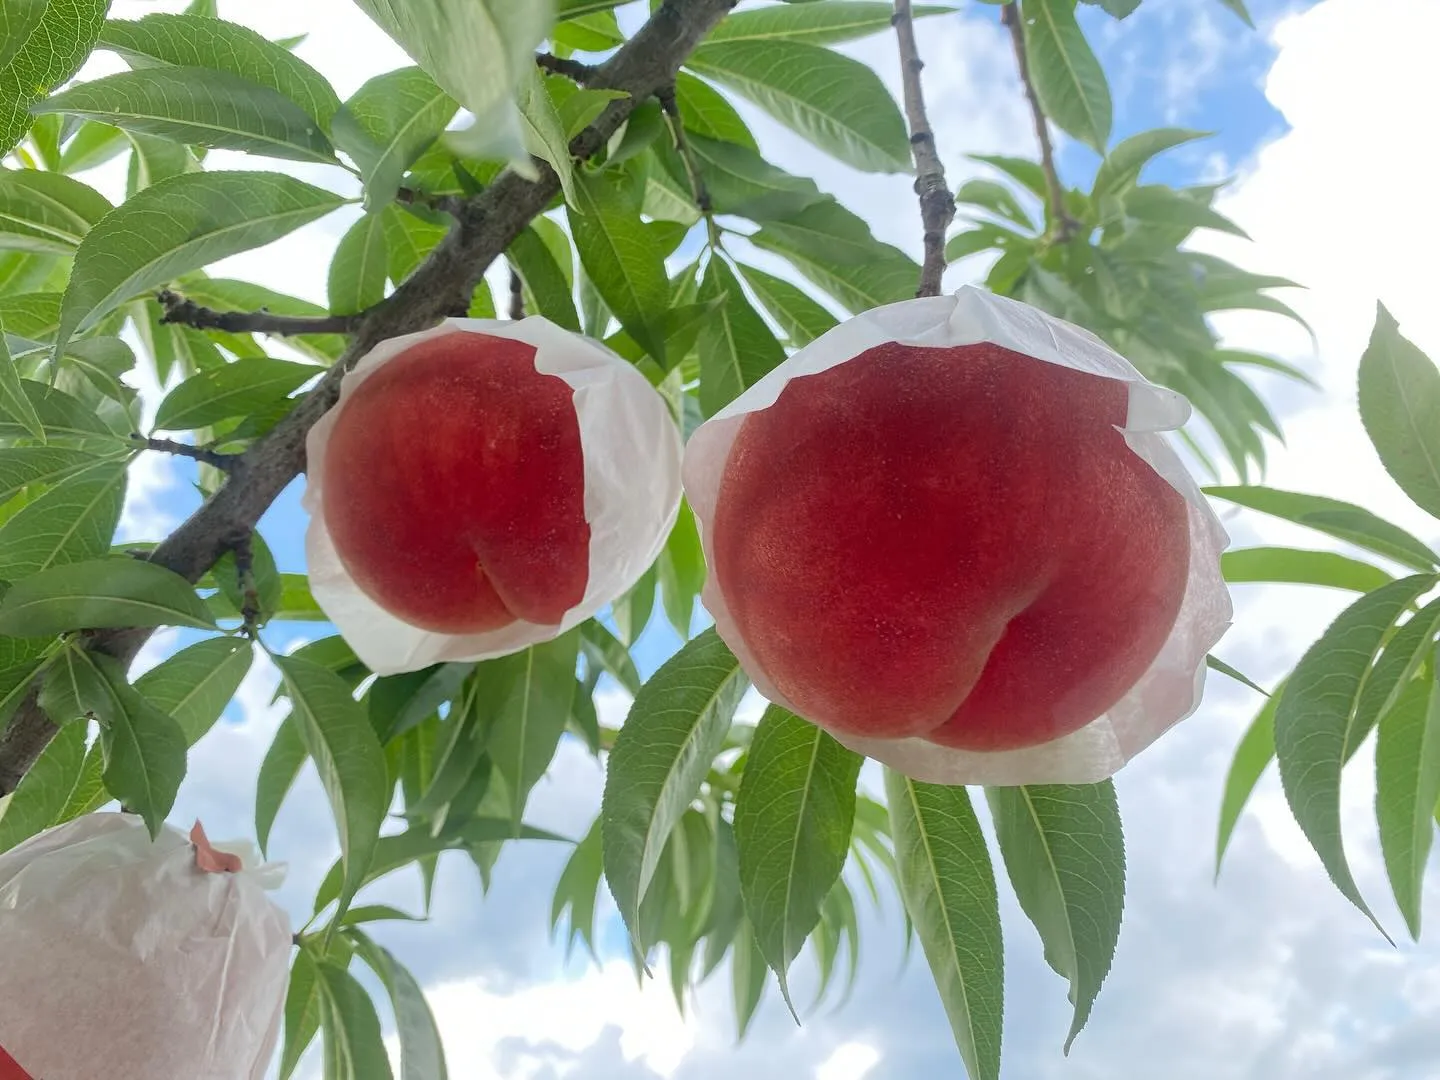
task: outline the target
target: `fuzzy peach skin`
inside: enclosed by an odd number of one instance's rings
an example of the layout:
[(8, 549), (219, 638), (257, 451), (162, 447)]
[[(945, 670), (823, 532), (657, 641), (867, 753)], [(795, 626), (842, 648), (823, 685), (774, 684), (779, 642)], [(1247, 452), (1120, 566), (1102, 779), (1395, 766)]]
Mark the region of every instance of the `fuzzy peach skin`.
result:
[(669, 407), (638, 370), (598, 343), (535, 316), (519, 321), (453, 319), (432, 330), (383, 342), (359, 361), (343, 382), (339, 402), (309, 433), (305, 506), (311, 516), (306, 542), (311, 584), (316, 600), (363, 662), (380, 675), (416, 670), (437, 662), (492, 658), (556, 637), (623, 594), (658, 556), (679, 509), (680, 438)]
[(1229, 625), (1230, 602), (1218, 569), (1225, 533), (1160, 431), (1181, 425), (1190, 412), (1182, 396), (1151, 384), (1094, 336), (1017, 302), (968, 287), (955, 295), (889, 305), (848, 321), (800, 351), (700, 428), (687, 447), (684, 486), (698, 517), (711, 574), (703, 598), (720, 631), (764, 696), (823, 726), (845, 744), (920, 780), (945, 783), (1093, 782), (1109, 775), (1198, 705), (1206, 653)]

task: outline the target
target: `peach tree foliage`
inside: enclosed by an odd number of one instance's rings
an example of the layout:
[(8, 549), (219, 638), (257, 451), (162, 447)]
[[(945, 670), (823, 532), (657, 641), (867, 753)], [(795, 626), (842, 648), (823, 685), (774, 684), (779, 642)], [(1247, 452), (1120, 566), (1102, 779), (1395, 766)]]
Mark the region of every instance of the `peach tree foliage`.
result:
[[(304, 466), (304, 434), (336, 400), (341, 373), (376, 343), (456, 314), (536, 313), (605, 341), (660, 390), (685, 434), (843, 316), (914, 296), (922, 268), (811, 179), (772, 165), (734, 103), (766, 113), (833, 159), (878, 174), (912, 169), (907, 120), (876, 72), (832, 47), (891, 30), (891, 4), (850, 0), (779, 3), (480, 0), (356, 1), (415, 61), (372, 77), (346, 102), (293, 49), (219, 17), (213, 0), (132, 21), (108, 19), (105, 0), (0, 0), (0, 582), (0, 848), (116, 801), (157, 827), (171, 809), (190, 749), (211, 730), (275, 626), (326, 623), (302, 574), (280, 573), (255, 523)], [(562, 843), (571, 850), (555, 889), (551, 922), (595, 954), (598, 892), (605, 877), (644, 963), (680, 997), (702, 979), (730, 978), (742, 1037), (773, 977), (792, 1010), (786, 971), (808, 943), (821, 994), (857, 977), (860, 907), (895, 889), (932, 968), (966, 1068), (975, 1080), (999, 1076), (1003, 977), (997, 877), (1006, 877), (1076, 1007), (1066, 1047), (1089, 1018), (1121, 929), (1125, 854), (1112, 783), (966, 790), (888, 776), (883, 803), (856, 789), (861, 759), (818, 729), (773, 705), (755, 726), (735, 721), (748, 679), (714, 631), (693, 632), (705, 572), (693, 519), (683, 512), (656, 564), (607, 612), (553, 642), (502, 659), (375, 678), (336, 635), (275, 658), (288, 711), (256, 779), (255, 831), (263, 845), (294, 779), (313, 761), (335, 814), (342, 852), (296, 942), (280, 1070), (287, 1077), (322, 1031), (328, 1076), (388, 1076), (379, 1016), (396, 1017), (405, 1076), (444, 1076), (444, 1054), (419, 985), (366, 926), (415, 914), (363, 902), (365, 886), (392, 873), (420, 874), (428, 896), (440, 856), (473, 861), (485, 885), (505, 843)], [(1256, 368), (1307, 381), (1281, 359), (1219, 346), (1209, 313), (1251, 308), (1297, 318), (1271, 291), (1293, 285), (1187, 249), (1196, 230), (1241, 231), (1211, 206), (1219, 187), (1145, 182), (1146, 165), (1203, 133), (1173, 127), (1112, 137), (1110, 88), (1080, 24), (1150, 14), (1135, 0), (1036, 1), (963, 5), (1006, 26), (1037, 135), (1034, 157), (976, 156), (982, 174), (952, 192), (963, 218), (945, 236), (945, 258), (989, 257), (985, 285), (1086, 327), (1197, 409), (1182, 437), (1218, 499), (1309, 525), (1364, 555), (1260, 547), (1226, 554), (1228, 578), (1344, 587), (1362, 594), (1266, 701), (1226, 783), (1220, 851), (1257, 776), (1274, 755), (1296, 814), (1340, 888), (1363, 907), (1339, 848), (1338, 783), (1356, 746), (1377, 728), (1378, 812), (1386, 865), (1413, 933), (1440, 776), (1434, 694), (1437, 554), (1358, 506), (1256, 486), (1277, 424), (1244, 376)], [(1382, 460), (1420, 507), (1440, 514), (1440, 377), (1383, 312), (1361, 369), (1361, 413)], [(206, 268), (358, 202), (362, 211), (336, 247), (321, 307), (255, 282), (212, 276)], [(113, 543), (131, 464), (148, 452), (195, 458), (204, 505), (171, 535), (121, 547)], [(585, 836), (557, 837), (526, 823), (526, 800), (564, 737), (578, 740), (611, 769), (606, 799)], [(647, 624), (663, 617), (687, 643), (643, 684), (630, 651)], [(147, 636), (166, 625), (207, 634), (132, 682), (126, 668)], [(1051, 124), (1101, 155), (1092, 175), (1066, 178), (1054, 163)], [(602, 683), (635, 695), (622, 729), (600, 724), (593, 699)], [(148, 434), (127, 374), (138, 369), (168, 388)], [(85, 176), (124, 163), (126, 198), (113, 205)], [(119, 74), (72, 81), (95, 49), (125, 61)], [(211, 147), (255, 155), (253, 171), (207, 168)], [(915, 6), (915, 19), (951, 19), (957, 3)], [(374, 1002), (351, 972), (360, 963), (380, 977)], [(506, 268), (512, 288), (496, 297), (484, 273)], [(984, 796), (995, 833), (985, 837), (972, 800)], [(324, 167), (302, 182), (286, 169), (295, 160)]]

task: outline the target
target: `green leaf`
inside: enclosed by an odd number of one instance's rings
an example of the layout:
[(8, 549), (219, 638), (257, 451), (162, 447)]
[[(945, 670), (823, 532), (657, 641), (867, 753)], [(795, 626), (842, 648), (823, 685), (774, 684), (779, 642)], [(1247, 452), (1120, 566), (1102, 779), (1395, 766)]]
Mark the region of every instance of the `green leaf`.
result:
[(379, 1019), (370, 997), (361, 984), (340, 964), (326, 958), (316, 964), (325, 1051), (325, 1076), (351, 1080), (393, 1080)]
[[(415, 828), (405, 832), (380, 837), (363, 883), (368, 884), (404, 867), (445, 851), (470, 849), (478, 846), (489, 845), (514, 838), (511, 822), (507, 819), (488, 817), (475, 817), (454, 829), (448, 829), (438, 837), (427, 828)], [(330, 868), (317, 891), (314, 908), (317, 914), (339, 895), (342, 885), (342, 865), (338, 862)], [(557, 834), (525, 825), (520, 839), (569, 842)]]
[(104, 786), (122, 805), (143, 818), (153, 838), (158, 835), (186, 772), (186, 738), (177, 723), (128, 684), (124, 667), (113, 658), (72, 647), (64, 653), (51, 677), (60, 672), (73, 686), (81, 708), (93, 714), (100, 721), (104, 760)]
[(400, 1046), (401, 1080), (447, 1080), (448, 1075), (443, 1044), (436, 1022), (420, 986), (412, 974), (389, 952), (382, 947), (366, 942), (370, 947), (362, 950), (360, 955), (369, 962), (386, 987), (392, 1004)]
[(1087, 1020), (1113, 959), (1124, 907), (1125, 859), (1123, 832), (1113, 784), (1109, 781), (1088, 785), (1036, 785), (985, 789), (1005, 865), (1020, 904), (1039, 933), (1049, 965), (1068, 981), (1075, 1014), (1064, 1046), (1067, 1053)]
[(223, 71), (273, 90), (299, 107), (326, 130), (340, 103), (335, 91), (321, 74), (289, 50), (246, 27), (211, 17), (189, 14), (150, 14), (138, 20), (109, 20), (103, 27), (97, 47), (113, 51), (125, 58), (136, 69), (165, 65)]
[(1210, 653), (1206, 658), (1206, 668), (1217, 671), (1266, 697), (1270, 696), (1260, 685), (1252, 680), (1237, 669)]
[(1159, 154), (1183, 144), (1211, 136), (1209, 132), (1179, 128), (1159, 128), (1139, 132), (1117, 143), (1105, 156), (1096, 174), (1091, 193), (1091, 202), (1098, 206), (1103, 199), (1123, 194), (1135, 186), (1144, 167)]
[(1382, 304), (1367, 348), (1359, 364), (1359, 405), (1361, 418), (1387, 472), (1419, 507), (1440, 518), (1440, 372), (1420, 349), (1400, 334), (1398, 323)]
[(322, 374), (322, 369), (313, 365), (266, 358), (237, 360), (218, 368), (200, 372), (176, 386), (159, 405), (155, 421), (155, 429), (180, 431), (204, 428), (234, 417), (243, 417), (264, 411), (284, 399), (306, 382)]
[(367, 213), (357, 220), (341, 239), (330, 264), (327, 285), (329, 308), (334, 314), (356, 314), (383, 300), (388, 272), (388, 252), (383, 216)]
[(308, 949), (300, 948), (293, 961), (284, 1009), (284, 1038), (280, 1064), (280, 1080), (289, 1080), (303, 1055), (319, 1030), (321, 1019), (321, 1005), (319, 979), (315, 960)]
[(640, 907), (670, 835), (697, 792), (722, 745), (748, 681), (733, 655), (711, 628), (684, 646), (641, 688), (610, 754), (601, 808), (605, 875), (640, 956), (653, 944), (640, 938)]
[(135, 193), (170, 177), (200, 171), (201, 166), (190, 149), (179, 143), (134, 131), (126, 131), (132, 150), (127, 180), (127, 199), (133, 197)]
[(518, 83), (534, 68), (533, 53), (553, 24), (554, 3), (549, 0), (436, 0), (422, 5), (402, 0), (356, 0), (357, 6), (398, 43), (435, 82), (473, 115), (494, 137), (496, 146), (506, 157), (520, 152), (515, 111), (511, 96)]
[(697, 341), (701, 372), (700, 392), (702, 409), (706, 416), (712, 416), (785, 359), (784, 350), (762, 318), (749, 303), (735, 274), (719, 256), (710, 258), (700, 290), (702, 300), (724, 299), (723, 306), (703, 324)]
[(971, 160), (987, 164), (1015, 180), (1027, 190), (1042, 200), (1048, 198), (1048, 185), (1043, 168), (1039, 162), (1029, 159), (1006, 155), (971, 154), (966, 156)]
[(1430, 653), (1437, 629), (1440, 625), (1440, 599), (1428, 604), (1407, 621), (1387, 641), (1374, 667), (1366, 677), (1356, 709), (1347, 760), (1369, 734), (1381, 716), (1392, 708), (1401, 692), (1414, 676)]
[(250, 668), (253, 656), (249, 643), (242, 639), (219, 637), (202, 641), (178, 651), (137, 679), (134, 688), (156, 706), (175, 719), (184, 733), (187, 744), (193, 746), (214, 726), (234, 696)]
[[(532, 66), (519, 80), (516, 97), (522, 123), (522, 140), (525, 150), (549, 164), (559, 179), (565, 199), (573, 205), (576, 199), (573, 162), (569, 147), (570, 134), (547, 88), (547, 82), (559, 83), (569, 88), (568, 82), (557, 76), (547, 78)], [(531, 167), (529, 161), (523, 161), (525, 167)]]
[(758, 151), (758, 144), (744, 121), (726, 97), (702, 80), (683, 70), (676, 75), (676, 99), (684, 127), (689, 131), (706, 137), (743, 146)]
[(1275, 755), (1274, 718), (1283, 689), (1283, 683), (1266, 701), (1250, 725), (1236, 750), (1225, 782), (1217, 832), (1215, 874), (1218, 879), (1224, 855), (1244, 807), (1264, 771)]
[(272, 89), (224, 71), (185, 67), (159, 67), (118, 73), (72, 86), (32, 108), (38, 114), (57, 113), (75, 115), (180, 143), (233, 150), (285, 159), (335, 164), (333, 148), (317, 122), (296, 104)]
[(1126, 216), (1151, 225), (1176, 226), (1185, 229), (1206, 228), (1247, 239), (1249, 235), (1232, 221), (1205, 205), (1172, 188), (1161, 185), (1143, 185), (1133, 189), (1123, 198)]
[(897, 882), (907, 911), (916, 928), (970, 1080), (999, 1080), (1003, 1006), (1003, 957), (997, 892), (988, 851), (966, 789), (920, 783), (886, 768), (885, 783), (898, 873)]
[(580, 332), (580, 321), (575, 306), (571, 284), (553, 251), (533, 226), (527, 226), (512, 243), (508, 251), (528, 293), (528, 301), (533, 310), (564, 328)]
[(0, 814), (0, 854), (58, 823), (81, 774), (86, 756), (87, 723), (76, 722), (64, 724), (23, 777)]
[(1436, 695), (1434, 676), (1409, 681), (1393, 707), (1379, 719), (1376, 753), (1376, 812), (1383, 856), (1394, 895), (1413, 939), (1419, 941), (1424, 873), (1431, 847), (1436, 803), (1440, 798), (1440, 695)]
[(0, 601), (0, 633), (45, 636), (81, 629), (176, 626), (216, 629), (203, 603), (183, 578), (159, 565), (134, 558), (117, 557), (54, 566), (16, 582)]
[(1392, 575), (1368, 563), (1335, 553), (1280, 547), (1257, 547), (1224, 552), (1221, 557), (1221, 568), (1227, 582), (1234, 583), (1254, 582), (1307, 584), (1368, 593), (1392, 580)]
[[(703, 178), (714, 212), (749, 217), (759, 220), (785, 217), (825, 198), (812, 180), (790, 174), (766, 161), (758, 152), (736, 144), (721, 142), (697, 135), (689, 139), (690, 152)], [(660, 154), (678, 184), (688, 182), (680, 155), (667, 148)]]
[(591, 619), (581, 625), (582, 644), (588, 659), (599, 664), (632, 696), (640, 691), (641, 679), (626, 646), (618, 639), (599, 620)]
[(816, 45), (784, 40), (748, 40), (703, 45), (690, 56), (689, 68), (712, 78), (755, 103), (798, 134), (841, 161), (865, 172), (909, 172), (912, 166), (907, 128), (897, 105), (875, 72), (863, 63)]
[(637, 190), (624, 173), (580, 173), (576, 178), (577, 201), (569, 219), (576, 248), (587, 276), (626, 331), (659, 363), (665, 358), (663, 337), (657, 324), (660, 315), (669, 305), (669, 282), (662, 255), (651, 232), (641, 222)]
[(349, 156), (360, 169), (365, 183), (367, 208), (373, 210), (389, 203), (394, 197), (407, 170), (445, 129), (458, 111), (457, 102), (420, 69), (413, 67), (390, 72), (372, 78), (347, 100), (331, 124), (335, 145)]
[(1315, 849), (1336, 887), (1384, 932), (1362, 898), (1350, 872), (1341, 840), (1340, 799), (1341, 770), (1355, 740), (1355, 712), (1366, 676), (1388, 632), (1404, 609), (1437, 581), (1433, 575), (1417, 575), (1396, 581), (1362, 597), (1345, 610), (1306, 652), (1289, 677), (1275, 715), (1275, 749), (1285, 794), (1298, 824)]
[(233, 254), (261, 247), (330, 212), (344, 201), (341, 197), (282, 174), (250, 171), (181, 174), (151, 185), (122, 204), (88, 234), (76, 253), (74, 269), (64, 299), (56, 346), (57, 355), (74, 333), (84, 332), (131, 297)]
[(736, 930), (732, 958), (732, 994), (737, 1030), (737, 1041), (743, 1041), (762, 998), (768, 973), (768, 967), (752, 928), (747, 921), (742, 921)]
[(343, 914), (364, 880), (374, 854), (381, 827), (391, 799), (383, 751), (362, 707), (352, 698), (350, 690), (339, 677), (319, 665), (293, 656), (274, 656), (292, 705), (292, 716), (309, 756), (315, 761), (335, 819), (342, 853), (343, 883), (339, 896), (339, 914)]
[(12, 249), (43, 254), (72, 255), (92, 226), (112, 209), (110, 202), (101, 194), (85, 184), (62, 174), (32, 170), (2, 170), (0, 174), (0, 249)]
[(0, 26), (0, 155), (8, 152), (32, 125), (31, 106), (72, 77), (86, 60), (98, 36), (109, 4), (108, 0), (31, 0), (22, 7), (13, 0), (6, 1)]
[[(890, 30), (894, 9), (890, 3), (863, 0), (813, 0), (802, 4), (778, 5), (733, 13), (725, 17), (705, 39), (707, 43), (727, 41), (776, 40), (802, 41), (814, 45), (831, 45), (854, 40)], [(954, 14), (954, 8), (923, 4), (912, 7), (912, 15), (917, 18), (933, 15)]]
[(592, 957), (598, 961), (595, 939), (595, 915), (602, 868), (601, 819), (597, 816), (591, 828), (572, 853), (558, 880), (552, 901), (550, 924), (552, 938), (562, 915), (569, 909), (566, 950), (567, 960), (576, 937), (583, 940)]
[(1239, 17), (1249, 26), (1253, 29), (1255, 25), (1253, 20), (1245, 4), (1244, 0), (1219, 0), (1220, 3), (1233, 12)]
[(549, 768), (568, 720), (578, 651), (578, 634), (573, 632), (484, 665), (476, 672), (481, 690), (479, 707), (488, 713), (486, 749), (512, 798), (511, 819), (517, 838), (520, 834), (523, 812), (531, 790)]
[(1205, 494), (1303, 525), (1351, 543), (1413, 569), (1427, 571), (1436, 568), (1436, 556), (1427, 546), (1407, 532), (1356, 505), (1330, 498), (1255, 486), (1209, 487), (1203, 489)]
[(656, 565), (665, 610), (671, 624), (683, 640), (691, 636), (695, 602), (704, 586), (706, 570), (698, 528), (689, 504), (682, 500), (681, 509)]
[[(129, 445), (106, 426), (104, 419), (92, 408), (88, 407), (70, 395), (32, 380), (22, 379), (20, 383), (23, 392), (29, 399), (50, 441), (58, 439), (73, 440), (81, 444), (80, 448), (111, 452), (119, 446)], [(0, 439), (22, 439), (30, 437), (27, 429), (0, 413)]]
[(747, 265), (739, 265), (740, 272), (764, 308), (786, 334), (792, 346), (799, 347), (808, 344), (838, 324), (838, 320), (822, 305), (792, 283)]
[(24, 391), (7, 343), (3, 322), (0, 322), (0, 411), (18, 423), (31, 436), (43, 442), (45, 438), (44, 430), (33, 404)]
[(1104, 72), (1076, 20), (1073, 1), (1069, 0), (1022, 0), (1020, 10), (1030, 75), (1044, 112), (1063, 130), (1084, 142), (1103, 155), (1111, 132), (1112, 108), (1110, 92)]
[(919, 265), (898, 249), (875, 240), (864, 221), (832, 200), (822, 201), (784, 220), (766, 221), (750, 240), (759, 247), (785, 257), (808, 279), (835, 298), (853, 314), (914, 297), (919, 279)]
[(255, 817), (257, 841), (262, 851), (267, 851), (271, 832), (280, 808), (298, 776), (308, 756), (298, 723), (290, 714), (281, 723), (261, 764), (256, 784)]
[(1081, 0), (1087, 3), (1096, 4), (1117, 20), (1122, 20), (1130, 15), (1139, 7), (1141, 0)]
[(977, 178), (966, 181), (956, 192), (955, 199), (957, 203), (977, 206), (1032, 231), (1035, 227), (1029, 215), (1009, 188), (995, 181)]
[(820, 919), (821, 906), (845, 865), (854, 817), (856, 786), (863, 758), (844, 747), (821, 728), (773, 704), (767, 708), (752, 739), (735, 807), (734, 829), (745, 910), (765, 960), (776, 973), (783, 997), (791, 1002), (786, 972)]

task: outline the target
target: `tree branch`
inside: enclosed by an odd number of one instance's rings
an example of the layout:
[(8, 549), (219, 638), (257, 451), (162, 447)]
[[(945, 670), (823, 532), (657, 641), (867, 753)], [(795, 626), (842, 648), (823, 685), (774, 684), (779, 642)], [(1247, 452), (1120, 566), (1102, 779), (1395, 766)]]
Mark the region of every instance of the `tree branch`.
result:
[(1047, 120), (1041, 105), (1030, 74), (1023, 28), (1016, 4), (1010, 1), (1001, 8), (1001, 21), (1009, 29), (1020, 77), (1031, 112), (1041, 154), (1041, 164), (1046, 183), (1052, 235), (1060, 242), (1065, 242), (1080, 229), (1080, 223), (1070, 216), (1066, 207), (1064, 188), (1058, 174)]
[(155, 295), (164, 310), (159, 322), (179, 324), (202, 330), (211, 329), (234, 333), (256, 332), (274, 335), (290, 336), (305, 334), (346, 334), (352, 332), (359, 324), (364, 314), (303, 317), (275, 315), (263, 310), (256, 312), (221, 312), (202, 306), (171, 290), (163, 290)]
[(512, 265), (510, 269), (509, 287), (510, 291), (509, 306), (509, 319), (516, 321), (525, 319), (524, 285), (518, 270)]
[[(560, 180), (550, 166), (537, 161), (538, 178), (528, 181), (509, 169), (459, 209), (455, 226), (419, 268), (384, 301), (355, 318), (354, 334), (343, 356), (285, 418), (234, 462), (223, 487), (152, 552), (149, 558), (194, 583), (226, 552), (250, 535), (263, 513), (305, 467), (305, 438), (311, 426), (336, 402), (343, 373), (360, 357), (383, 340), (431, 327), (455, 310), (464, 310), (486, 269), (560, 191)], [(596, 71), (591, 86), (626, 91), (569, 144), (572, 157), (585, 160), (604, 147), (636, 105), (673, 81), (680, 65), (737, 0), (665, 0), (630, 41)], [(58, 730), (38, 706), (38, 687), (33, 687), (0, 735), (0, 796), (12, 791)], [(145, 629), (97, 631), (89, 645), (128, 664), (152, 631)]]
[(712, 200), (687, 138), (676, 95), (675, 85), (671, 83), (656, 90), (656, 97), (662, 109), (675, 148), (683, 163), (695, 204), (705, 218), (708, 237), (712, 247), (718, 247), (720, 242), (719, 230), (714, 219)]
[(208, 448), (161, 438), (147, 437), (138, 432), (132, 433), (130, 437), (140, 448), (188, 458), (210, 465), (222, 471), (229, 471), (242, 455), (223, 453)]
[(920, 58), (915, 34), (910, 0), (894, 0), (894, 14), (891, 21), (897, 36), (901, 60), (904, 105), (911, 134), (910, 140), (916, 171), (914, 187), (919, 199), (924, 235), (924, 258), (917, 296), (936, 296), (940, 294), (946, 262), (944, 253), (945, 235), (955, 215), (955, 201), (948, 188), (943, 164), (939, 156), (926, 111), (921, 76), (924, 65)]
[(569, 78), (581, 86), (588, 86), (599, 77), (600, 67), (571, 59), (559, 57), (548, 53), (538, 53), (535, 58), (536, 63), (542, 70)]

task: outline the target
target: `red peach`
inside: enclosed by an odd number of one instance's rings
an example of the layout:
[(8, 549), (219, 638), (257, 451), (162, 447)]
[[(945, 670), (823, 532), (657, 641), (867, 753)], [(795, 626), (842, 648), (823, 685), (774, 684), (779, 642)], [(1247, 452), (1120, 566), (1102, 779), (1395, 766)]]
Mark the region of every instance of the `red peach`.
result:
[(571, 388), (563, 379), (534, 370), (534, 345), (467, 331), (423, 340), (383, 366), (347, 396), (326, 448), (323, 512), (338, 556), (361, 590), (391, 614), (421, 629), (450, 634), (485, 632), (519, 620), (556, 625), (583, 597), (588, 583), (590, 530), (584, 512), (585, 479), (580, 431)]
[(964, 750), (999, 751), (1044, 743), (1079, 729), (1115, 704), (1153, 661), (1176, 620), (1188, 578), (1189, 538), (1186, 500), (1126, 444), (1127, 385), (1039, 360), (993, 344), (929, 348), (887, 343), (820, 373), (788, 382), (773, 406), (745, 416), (723, 470), (713, 525), (714, 572), (740, 635), (775, 687), (802, 715), (839, 732), (881, 738), (917, 736)]

